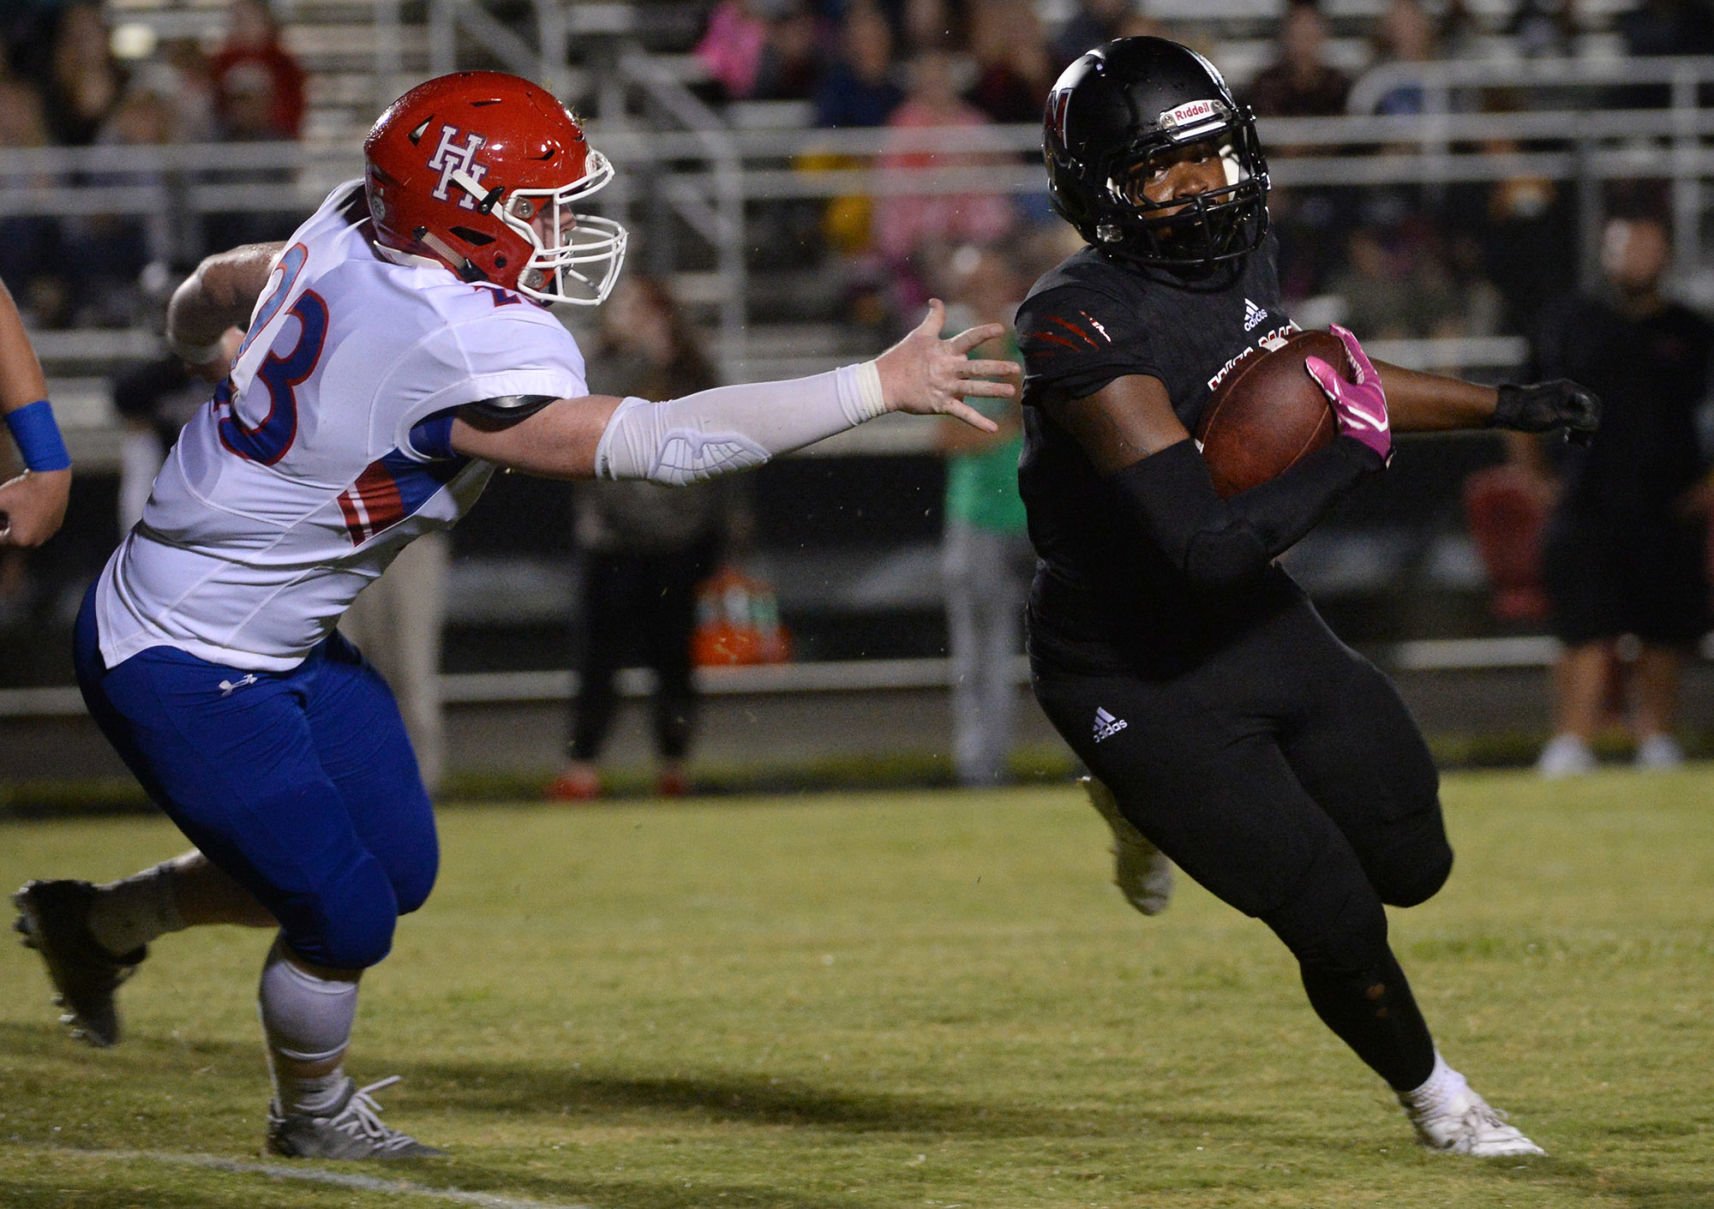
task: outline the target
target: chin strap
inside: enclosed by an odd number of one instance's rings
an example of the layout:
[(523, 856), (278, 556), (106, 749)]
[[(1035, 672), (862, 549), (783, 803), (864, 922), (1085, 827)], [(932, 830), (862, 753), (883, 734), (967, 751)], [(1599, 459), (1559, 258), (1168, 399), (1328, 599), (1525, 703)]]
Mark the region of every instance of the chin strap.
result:
[(463, 279), (468, 282), (484, 282), (489, 280), (489, 276), (472, 263), (468, 258), (461, 255), (442, 239), (424, 227), (419, 227), (413, 233), (414, 238), (437, 255)]

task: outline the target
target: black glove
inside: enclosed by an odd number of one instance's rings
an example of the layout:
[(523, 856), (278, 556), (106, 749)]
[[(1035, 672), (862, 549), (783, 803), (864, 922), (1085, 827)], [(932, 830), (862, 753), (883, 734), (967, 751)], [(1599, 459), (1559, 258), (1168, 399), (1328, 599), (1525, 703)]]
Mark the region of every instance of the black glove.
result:
[(1505, 384), (1498, 387), (1498, 400), (1490, 426), (1526, 432), (1541, 432), (1560, 427), (1566, 429), (1567, 440), (1587, 445), (1600, 424), (1601, 402), (1596, 395), (1573, 381), (1560, 379), (1543, 383), (1526, 385)]

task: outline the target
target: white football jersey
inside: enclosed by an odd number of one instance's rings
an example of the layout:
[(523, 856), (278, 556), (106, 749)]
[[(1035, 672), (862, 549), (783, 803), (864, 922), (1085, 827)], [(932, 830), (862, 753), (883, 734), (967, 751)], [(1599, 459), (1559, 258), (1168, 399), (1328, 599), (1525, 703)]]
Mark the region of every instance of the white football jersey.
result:
[(294, 667), (329, 634), (353, 599), (409, 541), (429, 530), (450, 527), (475, 502), (493, 471), (493, 464), (417, 448), (412, 431), (438, 414), (472, 402), (522, 395), (575, 397), (587, 394), (583, 358), (570, 332), (542, 308), (505, 289), (463, 281), (441, 265), (413, 258), (388, 259), (371, 244), (361, 181), (341, 185), (297, 232), (274, 264), (230, 376), (185, 428), (160, 472), (141, 520), (108, 562), (96, 591), (102, 655), (109, 668), (148, 647), (169, 646), (238, 669), (280, 671)]

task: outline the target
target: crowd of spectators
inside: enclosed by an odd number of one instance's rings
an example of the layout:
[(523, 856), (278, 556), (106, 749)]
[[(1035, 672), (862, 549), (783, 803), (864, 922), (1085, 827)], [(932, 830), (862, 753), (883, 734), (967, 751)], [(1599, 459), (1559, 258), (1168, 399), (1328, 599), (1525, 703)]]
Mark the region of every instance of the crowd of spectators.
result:
[[(208, 44), (186, 37), (151, 46), (143, 56), (119, 57), (103, 5), (92, 0), (20, 0), (0, 7), (0, 148), (129, 148), (194, 143), (294, 140), (300, 135), (305, 109), (305, 72), (282, 43), (280, 26), (265, 0), (230, 0), (222, 34)], [(114, 190), (115, 210), (59, 217), (44, 213), (0, 218), (0, 273), (33, 323), (42, 327), (131, 325), (147, 313), (146, 266), (181, 266), (205, 247), (278, 236), (284, 219), (246, 214), (210, 215), (201, 227), (188, 230), (174, 220), (180, 209), (161, 201), (168, 179), (160, 165), (140, 166), (136, 159), (110, 165), (96, 159), (72, 172), (36, 165), (0, 176), (0, 187), (102, 186)], [(218, 178), (224, 183), (271, 178), (227, 173)]]
[[(927, 167), (977, 167), (1004, 158), (990, 152), (932, 153), (907, 133), (928, 126), (1033, 125), (1057, 73), (1084, 49), (1115, 36), (1152, 32), (1177, 37), (1221, 59), (1225, 47), (1206, 43), (1208, 25), (1173, 30), (1134, 0), (1083, 0), (1054, 28), (1043, 23), (1043, 5), (1029, 0), (713, 0), (694, 49), (713, 101), (797, 101), (812, 129), (870, 128), (889, 132), (873, 165), (907, 175)], [(1542, 298), (1564, 289), (1572, 275), (1571, 200), (1552, 179), (1520, 175), (1434, 189), (1276, 188), (1273, 201), (1287, 299), (1332, 300), (1327, 319), (1361, 311), (1375, 335), (1422, 336), (1524, 331)], [(116, 57), (103, 6), (93, 0), (30, 0), (4, 6), (0, 19), (0, 147), (134, 147), (179, 143), (284, 141), (299, 138), (305, 114), (305, 72), (287, 49), (267, 0), (231, 0), (219, 38), (170, 40), (141, 57)], [(88, 168), (68, 175), (24, 166), (4, 177), (5, 186), (107, 185), (125, 202), (113, 212), (0, 217), (0, 274), (41, 326), (124, 325), (146, 313), (145, 266), (183, 264), (204, 248), (280, 236), (288, 216), (240, 212), (201, 216), (190, 230), (172, 206), (142, 205), (172, 184), (160, 168), (123, 168)], [(1337, 56), (1328, 14), (1313, 0), (1287, 0), (1263, 61), (1238, 79), (1238, 93), (1265, 119), (1345, 114), (1353, 82), (1352, 44), (1365, 44), (1367, 66), (1468, 55), (1484, 35), (1502, 35), (1523, 55), (1574, 54), (1582, 27), (1574, 0), (1517, 0), (1504, 21), (1479, 22), (1464, 1), (1389, 0), (1363, 30), (1344, 17)], [(1042, 195), (1014, 194), (889, 192), (837, 199), (815, 220), (793, 222), (791, 243), (818, 239), (858, 295), (883, 282), (882, 309), (903, 312), (932, 288), (947, 250), (965, 243), (1036, 237), (1053, 226)], [(1697, 0), (1644, 0), (1611, 18), (1610, 28), (1635, 55), (1714, 50), (1714, 20)], [(1381, 92), (1372, 113), (1405, 117), (1421, 114), (1429, 98), (1407, 83)], [(1268, 139), (1275, 161), (1337, 151)], [(225, 169), (221, 183), (268, 181), (267, 171)], [(1498, 154), (1532, 149), (1496, 140), (1483, 149)], [(1486, 105), (1516, 108), (1519, 96), (1495, 93)]]
[[(1111, 37), (1152, 32), (1185, 41), (1221, 62), (1223, 47), (1206, 41), (1207, 26), (1174, 30), (1132, 0), (1083, 0), (1057, 29), (1043, 28), (1040, 5), (1024, 0), (722, 0), (712, 5), (696, 52), (714, 102), (799, 101), (813, 128), (881, 128), (902, 133), (925, 125), (1035, 124), (1057, 73), (1082, 51)], [(1272, 208), (1281, 243), (1282, 286), (1293, 303), (1314, 299), (1316, 321), (1364, 315), (1365, 335), (1406, 338), (1526, 332), (1541, 302), (1574, 284), (1573, 200), (1562, 184), (1530, 173), (1432, 188), (1280, 187), (1278, 170)], [(1503, 21), (1480, 21), (1464, 1), (1389, 0), (1363, 29), (1345, 17), (1338, 57), (1329, 15), (1315, 0), (1287, 0), (1265, 61), (1235, 88), (1264, 120), (1347, 114), (1355, 74), (1374, 66), (1470, 57), (1485, 37), (1509, 40), (1519, 56), (1577, 54), (1583, 29), (1574, 0), (1518, 0)], [(1031, 237), (1053, 225), (1042, 197), (1010, 193), (913, 195), (889, 190), (872, 199), (841, 198), (827, 208), (825, 242), (859, 290), (884, 282), (892, 310), (904, 314), (933, 286), (948, 250), (964, 243)], [(1714, 52), (1714, 20), (1697, 0), (1646, 0), (1611, 19), (1610, 31), (1635, 55)], [(903, 138), (886, 142), (875, 164), (881, 168), (969, 167), (996, 159), (973, 151), (934, 154)], [(1381, 116), (1417, 117), (1431, 101), (1419, 85), (1385, 88), (1365, 111)], [(1275, 164), (1302, 154), (1352, 154), (1353, 148), (1299, 146), (1267, 138)], [(1473, 104), (1500, 111), (1525, 104), (1516, 92), (1496, 90)], [(1497, 155), (1537, 149), (1497, 139), (1481, 150)], [(1353, 63), (1352, 44), (1366, 51)], [(819, 157), (801, 166), (829, 166)]]

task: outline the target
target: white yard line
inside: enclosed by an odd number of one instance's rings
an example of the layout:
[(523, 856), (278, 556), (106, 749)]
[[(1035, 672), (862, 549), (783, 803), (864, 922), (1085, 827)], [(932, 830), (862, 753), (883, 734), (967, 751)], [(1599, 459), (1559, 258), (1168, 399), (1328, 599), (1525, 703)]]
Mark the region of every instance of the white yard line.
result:
[(70, 1148), (46, 1148), (57, 1154), (129, 1162), (149, 1162), (188, 1167), (346, 1188), (360, 1191), (426, 1199), (490, 1209), (594, 1209), (586, 1204), (542, 1201), (479, 1191), (436, 1187), (403, 1180), (309, 1166), (235, 1160), (206, 1154)]

